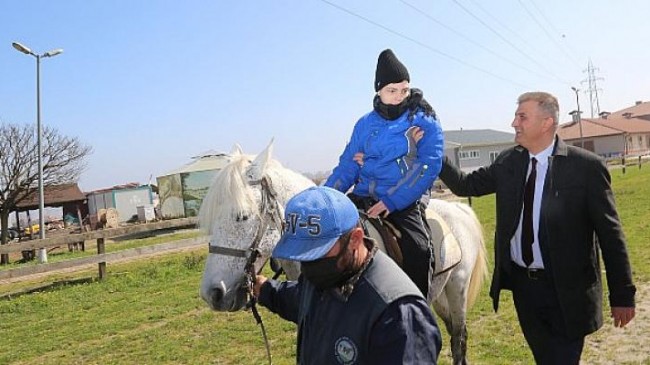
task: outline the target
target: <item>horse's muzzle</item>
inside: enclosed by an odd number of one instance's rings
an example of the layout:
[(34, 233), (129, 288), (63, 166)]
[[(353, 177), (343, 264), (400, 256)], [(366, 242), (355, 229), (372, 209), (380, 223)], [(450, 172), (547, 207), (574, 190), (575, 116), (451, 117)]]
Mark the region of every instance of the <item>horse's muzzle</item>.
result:
[(232, 312), (240, 310), (244, 307), (248, 298), (247, 291), (245, 286), (241, 286), (233, 290), (228, 291), (224, 287), (218, 286), (212, 288), (206, 298), (204, 298), (213, 310), (218, 311), (227, 311)]

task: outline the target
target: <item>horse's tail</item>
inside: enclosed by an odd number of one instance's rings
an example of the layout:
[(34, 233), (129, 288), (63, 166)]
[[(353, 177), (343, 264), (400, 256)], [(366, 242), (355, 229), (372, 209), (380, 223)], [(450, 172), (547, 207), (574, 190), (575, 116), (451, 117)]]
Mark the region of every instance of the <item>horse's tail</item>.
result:
[(472, 272), (471, 274), (469, 286), (467, 294), (467, 309), (471, 308), (475, 302), (481, 289), (483, 282), (488, 277), (488, 268), (487, 257), (482, 226), (474, 212), (470, 207), (464, 204), (457, 203), (457, 206), (466, 213), (472, 220), (476, 235), (479, 239), (478, 251)]

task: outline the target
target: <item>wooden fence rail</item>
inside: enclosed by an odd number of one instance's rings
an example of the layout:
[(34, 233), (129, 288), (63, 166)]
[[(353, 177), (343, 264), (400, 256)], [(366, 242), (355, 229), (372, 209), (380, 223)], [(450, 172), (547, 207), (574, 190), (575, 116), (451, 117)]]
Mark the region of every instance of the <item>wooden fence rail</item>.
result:
[(78, 234), (74, 234), (24, 242), (0, 245), (0, 254), (6, 254), (20, 251), (54, 247), (96, 239), (98, 251), (97, 255), (58, 262), (41, 264), (0, 271), (0, 280), (4, 280), (29, 275), (93, 264), (98, 264), (99, 272), (99, 278), (103, 279), (106, 275), (106, 263), (139, 256), (203, 245), (208, 244), (208, 236), (200, 237), (118, 251), (108, 254), (104, 252), (104, 239), (139, 233), (150, 232), (165, 229), (196, 226), (197, 218), (193, 217), (137, 225), (110, 229), (99, 230)]
[(99, 274), (99, 278), (102, 279), (106, 276), (106, 263), (146, 255), (192, 247), (205, 246), (207, 251), (208, 236), (202, 236), (202, 237), (180, 240), (172, 242), (123, 250), (117, 252), (98, 254), (93, 256), (52, 263), (41, 264), (13, 269), (0, 271), (0, 280), (10, 279), (35, 274), (94, 264), (100, 264)]
[(0, 245), (0, 254), (5, 254), (43, 248), (48, 248), (81, 242), (94, 239), (118, 237), (131, 234), (149, 232), (164, 229), (192, 226), (196, 226), (197, 222), (197, 217), (176, 219), (116, 228), (98, 230), (77, 234), (72, 234), (48, 238), (16, 243), (11, 243), (4, 245)]

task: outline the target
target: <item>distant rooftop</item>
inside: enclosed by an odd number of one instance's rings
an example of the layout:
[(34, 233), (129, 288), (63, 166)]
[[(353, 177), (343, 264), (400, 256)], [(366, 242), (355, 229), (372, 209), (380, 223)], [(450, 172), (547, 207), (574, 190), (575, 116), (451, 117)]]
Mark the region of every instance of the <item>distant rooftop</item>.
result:
[[(67, 184), (44, 186), (44, 200), (45, 206), (56, 207), (61, 206), (67, 203), (84, 201), (86, 197), (81, 191), (76, 183), (69, 183)], [(39, 205), (37, 190), (35, 189), (23, 200), (16, 204), (16, 210), (20, 211), (38, 209)]]
[(513, 133), (498, 131), (490, 129), (474, 129), (470, 130), (450, 130), (444, 131), (444, 140), (450, 144), (458, 144), (466, 146), (469, 145), (484, 145), (514, 143), (515, 134)]
[(131, 182), (129, 183), (122, 184), (111, 186), (113, 187), (106, 188), (102, 188), (94, 190), (90, 192), (86, 192), (87, 196), (89, 194), (99, 194), (118, 190), (137, 189), (147, 185), (143, 185), (138, 182)]
[(165, 176), (183, 173), (211, 170), (219, 170), (228, 164), (231, 160), (231, 155), (223, 153), (208, 153), (204, 153), (198, 156), (193, 157), (193, 161), (187, 164), (166, 173), (160, 176)]
[(626, 113), (630, 118), (638, 118), (646, 120), (650, 120), (650, 102), (637, 101), (634, 106), (629, 107), (612, 113), (612, 115), (617, 116), (619, 115), (625, 117)]
[(224, 156), (228, 157), (230, 155), (227, 153), (210, 149), (201, 153), (200, 153), (196, 156), (192, 156), (191, 158), (197, 160), (195, 159), (200, 159), (208, 157), (224, 157)]
[(624, 132), (611, 126), (608, 126), (594, 121), (596, 120), (586, 119), (581, 119), (582, 131), (580, 129), (580, 124), (576, 122), (570, 122), (559, 125), (557, 132), (559, 137), (565, 140), (571, 140), (580, 138), (581, 132), (584, 139), (585, 138), (591, 138), (599, 136), (607, 136), (623, 134)]

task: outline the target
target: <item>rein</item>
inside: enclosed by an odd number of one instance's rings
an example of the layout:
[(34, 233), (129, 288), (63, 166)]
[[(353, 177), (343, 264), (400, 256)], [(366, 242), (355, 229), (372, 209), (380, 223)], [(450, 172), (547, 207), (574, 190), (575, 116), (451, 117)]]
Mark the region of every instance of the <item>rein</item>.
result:
[[(209, 243), (209, 253), (244, 258), (248, 257), (244, 269), (244, 280), (238, 290), (244, 290), (250, 299), (245, 307), (250, 309), (257, 323), (261, 328), (269, 363), (271, 365), (272, 361), (269, 343), (264, 325), (256, 306), (257, 300), (254, 295), (253, 288), (256, 276), (266, 263), (265, 260), (259, 267), (259, 271), (256, 271), (255, 266), (256, 262), (261, 258), (261, 253), (259, 247), (266, 232), (273, 224), (280, 232), (282, 228), (282, 219), (276, 191), (272, 187), (268, 177), (264, 176), (259, 180), (249, 182), (250, 185), (261, 185), (261, 203), (259, 212), (261, 220), (252, 243), (247, 250), (227, 247), (216, 246)], [(279, 270), (273, 278), (279, 277)]]

